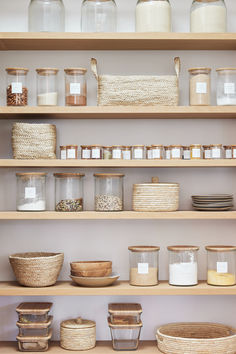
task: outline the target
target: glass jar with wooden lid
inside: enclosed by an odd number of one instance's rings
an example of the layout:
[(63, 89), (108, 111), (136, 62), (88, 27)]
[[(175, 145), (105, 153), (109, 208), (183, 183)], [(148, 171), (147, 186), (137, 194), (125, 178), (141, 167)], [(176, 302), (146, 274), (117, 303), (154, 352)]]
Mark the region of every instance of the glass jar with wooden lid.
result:
[(170, 151), (171, 155), (170, 158), (173, 159), (178, 159), (176, 160), (182, 159), (182, 145), (171, 145), (170, 147)]
[(232, 146), (230, 145), (225, 145), (224, 148), (224, 158), (227, 159), (232, 159)]
[(202, 145), (200, 144), (192, 144), (191, 146), (190, 144), (191, 159), (201, 159), (202, 157)]
[(132, 158), (135, 159), (144, 159), (145, 157), (145, 146), (143, 145), (133, 145), (133, 149)]
[(49, 321), (49, 313), (51, 309), (53, 304), (49, 302), (23, 302), (17, 306), (16, 311), (18, 315), (20, 324), (21, 323), (31, 324), (36, 323), (45, 323)]
[(235, 106), (236, 104), (236, 67), (229, 67), (227, 68), (222, 68), (216, 69), (217, 75), (217, 105), (224, 106), (228, 105), (231, 106)]
[(6, 102), (7, 106), (27, 106), (28, 104), (28, 94), (27, 79), (27, 75), (29, 70), (25, 68), (8, 68), (6, 69), (7, 75), (7, 81), (6, 98)]
[(132, 146), (123, 146), (122, 149), (122, 159), (125, 160), (131, 160), (132, 158)]
[(50, 327), (52, 323), (53, 317), (51, 316), (50, 315), (47, 322), (37, 323), (23, 323), (18, 321), (16, 324), (19, 329), (19, 333), (18, 335), (22, 337), (35, 337), (33, 336), (40, 337), (44, 337), (48, 336), (50, 331)]
[(112, 159), (122, 159), (122, 152), (123, 146), (121, 145), (113, 145), (112, 148)]
[(91, 159), (91, 146), (87, 145), (81, 145), (81, 159)]
[(204, 145), (202, 146), (203, 152), (203, 158), (206, 159), (210, 159), (212, 158), (212, 154), (211, 145)]
[(146, 159), (147, 159), (149, 160), (153, 158), (152, 155), (153, 157), (152, 152), (152, 146), (146, 146)]
[(211, 146), (211, 158), (214, 159), (222, 159), (223, 155), (222, 144), (214, 144), (212, 145)]
[(66, 106), (86, 106), (87, 104), (87, 88), (86, 79), (85, 74), (86, 76), (87, 69), (83, 68), (69, 68), (64, 70), (65, 72), (65, 98)]
[(103, 149), (102, 145), (91, 145), (91, 159), (102, 159), (103, 157)]
[(131, 320), (133, 324), (134, 323), (139, 323), (141, 320), (142, 308), (140, 304), (136, 303), (110, 303), (108, 306), (108, 311), (110, 316), (111, 322), (111, 323), (116, 324), (114, 323), (121, 324), (126, 324), (128, 320)]
[(67, 158), (67, 153), (66, 155), (67, 149), (67, 147), (65, 146), (60, 146), (60, 159), (62, 160), (66, 160)]
[(158, 160), (163, 158), (163, 145), (153, 145), (151, 146), (152, 150), (152, 159), (154, 159)]
[(77, 159), (78, 157), (78, 146), (76, 145), (67, 145), (66, 148), (66, 159)]
[(190, 146), (184, 146), (182, 147), (183, 151), (183, 159), (185, 160), (189, 160), (191, 159)]
[(112, 153), (113, 147), (111, 146), (103, 146), (103, 159), (106, 160), (112, 159)]
[(166, 160), (170, 160), (171, 158), (171, 146), (164, 146), (165, 158)]
[(58, 69), (54, 68), (39, 68), (41, 69), (36, 69), (37, 75), (37, 105), (40, 106), (57, 106), (58, 104), (58, 90), (57, 75), (59, 71)]
[(236, 159), (236, 145), (232, 145), (232, 158), (235, 159)]
[(82, 32), (117, 32), (117, 8), (115, 0), (83, 0), (81, 10), (81, 28)]
[(210, 105), (211, 99), (211, 88), (210, 77), (211, 69), (209, 68), (204, 67), (200, 67), (198, 68), (193, 68), (189, 69), (190, 76), (189, 91), (189, 101), (191, 106), (206, 106)]

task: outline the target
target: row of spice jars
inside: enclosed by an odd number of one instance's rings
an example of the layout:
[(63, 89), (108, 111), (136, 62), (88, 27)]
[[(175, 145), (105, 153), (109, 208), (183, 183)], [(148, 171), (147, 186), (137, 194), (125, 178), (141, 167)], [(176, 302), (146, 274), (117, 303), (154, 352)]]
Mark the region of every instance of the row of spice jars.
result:
[[(87, 102), (87, 88), (85, 75), (87, 71), (85, 68), (69, 68), (64, 70), (65, 72), (65, 102), (66, 106), (86, 106)], [(7, 106), (28, 106), (28, 94), (27, 75), (29, 70), (25, 68), (6, 68), (7, 75), (7, 79), (6, 102)], [(43, 68), (39, 69), (36, 69), (37, 75), (37, 106), (58, 106), (58, 97), (59, 97), (57, 77), (59, 70), (55, 68)]]

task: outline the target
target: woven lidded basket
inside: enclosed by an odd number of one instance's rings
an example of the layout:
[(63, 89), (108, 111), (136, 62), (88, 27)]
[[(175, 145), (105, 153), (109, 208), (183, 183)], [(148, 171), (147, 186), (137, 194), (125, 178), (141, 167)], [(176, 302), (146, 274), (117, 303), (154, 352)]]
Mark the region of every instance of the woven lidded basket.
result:
[(158, 349), (165, 354), (236, 354), (236, 329), (221, 324), (209, 323), (173, 323), (160, 327), (157, 331), (157, 339)]
[(64, 253), (53, 253), (35, 252), (33, 253), (20, 253), (9, 256), (9, 260), (17, 280), (21, 285), (29, 287), (43, 287), (50, 286), (56, 283), (58, 277), (62, 267), (64, 259)]
[(98, 75), (97, 66), (97, 60), (93, 58), (91, 60), (91, 68), (94, 75), (98, 82), (98, 106), (154, 106), (158, 105), (171, 106), (177, 106), (179, 103), (179, 84), (180, 64), (180, 60), (178, 57), (174, 59), (176, 75), (149, 76), (147, 75), (120, 76), (110, 75)]
[(12, 145), (13, 155), (14, 159), (56, 159), (56, 126), (51, 124), (36, 124), (18, 123), (14, 123), (12, 130)]
[(96, 345), (96, 323), (93, 321), (83, 319), (79, 317), (80, 318), (63, 321), (60, 326), (60, 346), (67, 350), (88, 350), (94, 348)]

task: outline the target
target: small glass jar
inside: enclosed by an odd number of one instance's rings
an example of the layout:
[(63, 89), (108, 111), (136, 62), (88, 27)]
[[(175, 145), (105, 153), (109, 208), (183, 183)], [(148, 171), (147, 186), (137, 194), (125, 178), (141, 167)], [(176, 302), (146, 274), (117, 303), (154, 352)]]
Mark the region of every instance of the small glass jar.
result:
[(85, 145), (81, 145), (81, 159), (91, 159), (91, 146)]
[(197, 253), (200, 247), (192, 246), (169, 246), (167, 248), (169, 252), (169, 284), (176, 286), (193, 286), (198, 284), (198, 272)]
[(206, 159), (212, 159), (212, 154), (211, 145), (203, 145), (203, 158)]
[(112, 155), (113, 151), (113, 147), (111, 146), (103, 146), (103, 158), (104, 160), (108, 160), (113, 158)]
[(81, 28), (82, 32), (117, 32), (117, 9), (116, 5), (115, 0), (83, 0), (81, 11)]
[(103, 157), (103, 147), (100, 145), (92, 145), (91, 148), (91, 159), (102, 159)]
[(123, 146), (122, 149), (122, 159), (125, 160), (131, 160), (132, 158), (132, 146)]
[(222, 144), (213, 144), (215, 145), (211, 145), (211, 158), (214, 159), (222, 159), (223, 157), (223, 155)]
[(124, 148), (120, 145), (113, 145), (112, 148), (112, 159), (122, 159), (122, 148)]
[(129, 251), (130, 267), (130, 277), (129, 284), (135, 286), (153, 286), (158, 284), (159, 264), (159, 252), (160, 248), (155, 246), (133, 246), (128, 248), (130, 252)]
[(206, 246), (208, 261), (208, 273), (207, 282), (209, 285), (220, 286), (232, 286), (236, 284), (236, 247), (232, 246)]
[(171, 145), (170, 147), (171, 155), (171, 159), (175, 159), (177, 160), (182, 159), (182, 146), (180, 145)]
[(66, 160), (67, 158), (67, 147), (65, 146), (60, 146), (60, 156), (61, 160)]
[(190, 76), (189, 89), (189, 101), (191, 106), (207, 106), (211, 104), (211, 86), (210, 77), (211, 69), (209, 68), (202, 67), (200, 68), (193, 68), (189, 69)]
[(116, 324), (127, 324), (127, 321), (131, 321), (133, 325), (134, 324), (140, 323), (141, 319), (142, 311), (142, 306), (138, 303), (109, 303), (108, 307), (108, 311), (110, 316), (111, 323)]
[(165, 158), (166, 160), (170, 160), (171, 158), (171, 146), (165, 146), (164, 148), (165, 154)]
[(84, 174), (76, 173), (54, 173), (55, 181), (55, 210), (59, 212), (78, 212), (83, 211), (83, 180)]
[(182, 157), (183, 155), (183, 160), (190, 160), (191, 158), (190, 146), (184, 146), (182, 147), (183, 149), (183, 153)]
[(232, 145), (232, 158), (235, 159), (236, 159), (236, 145)]
[(157, 160), (159, 160), (163, 158), (163, 145), (153, 145), (151, 146), (152, 150), (152, 159)]
[(27, 106), (28, 104), (28, 97), (27, 78), (27, 74), (29, 70), (25, 68), (8, 68), (6, 69), (7, 75), (7, 83), (6, 98), (6, 102), (7, 106)]
[(153, 159), (152, 150), (152, 146), (146, 146), (146, 159), (151, 160), (149, 159)]
[(40, 69), (36, 69), (37, 75), (37, 105), (40, 106), (57, 106), (58, 104), (58, 92), (57, 75), (59, 70), (54, 68), (42, 68)]
[(230, 145), (226, 145), (228, 146), (224, 146), (224, 158), (227, 159), (232, 159), (232, 146)]
[(17, 211), (46, 211), (46, 179), (47, 173), (16, 173), (17, 179)]
[(94, 174), (95, 180), (95, 210), (102, 212), (119, 211), (123, 211), (123, 180), (124, 174), (101, 173), (97, 173), (99, 174)]
[(236, 105), (236, 68), (221, 68), (216, 70), (217, 74), (218, 74), (217, 81), (217, 105), (224, 106), (229, 105), (233, 106)]
[(77, 159), (78, 157), (78, 146), (76, 145), (69, 145), (67, 146), (66, 147), (66, 159)]
[(145, 157), (145, 146), (143, 145), (134, 145), (133, 148), (132, 159), (136, 160), (139, 159), (144, 159)]
[(65, 72), (65, 100), (66, 106), (86, 106), (87, 104), (87, 87), (85, 75), (87, 71), (87, 69), (83, 68), (70, 68), (64, 70)]
[(193, 0), (191, 11), (191, 17), (190, 24), (191, 22), (190, 31), (194, 33), (216, 33), (227, 32), (227, 11), (226, 6), (224, 0)]
[(194, 159), (201, 159), (202, 157), (202, 145), (198, 144), (192, 144), (194, 145), (190, 145), (191, 156), (191, 160)]

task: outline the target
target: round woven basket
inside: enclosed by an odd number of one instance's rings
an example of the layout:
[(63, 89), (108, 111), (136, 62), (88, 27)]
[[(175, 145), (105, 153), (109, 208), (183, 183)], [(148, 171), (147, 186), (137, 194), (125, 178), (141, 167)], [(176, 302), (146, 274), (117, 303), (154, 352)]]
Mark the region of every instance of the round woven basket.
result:
[(17, 280), (21, 285), (29, 287), (43, 287), (50, 286), (56, 283), (58, 277), (62, 267), (64, 259), (64, 254), (60, 253), (42, 253), (36, 252), (34, 253), (22, 253), (16, 254), (9, 256), (9, 260)]
[(236, 350), (236, 329), (221, 324), (209, 323), (173, 323), (160, 327), (157, 331), (157, 339), (158, 349), (162, 352), (168, 354), (235, 354)]

